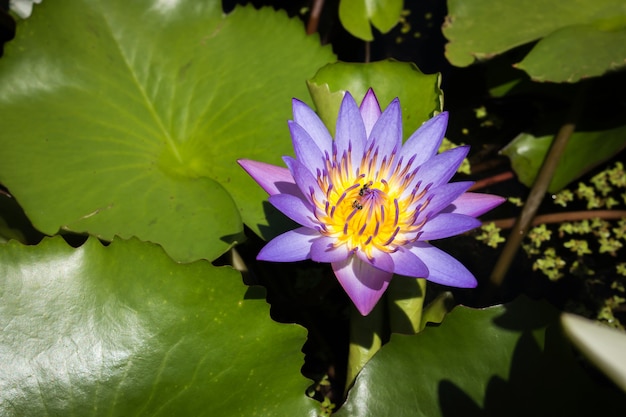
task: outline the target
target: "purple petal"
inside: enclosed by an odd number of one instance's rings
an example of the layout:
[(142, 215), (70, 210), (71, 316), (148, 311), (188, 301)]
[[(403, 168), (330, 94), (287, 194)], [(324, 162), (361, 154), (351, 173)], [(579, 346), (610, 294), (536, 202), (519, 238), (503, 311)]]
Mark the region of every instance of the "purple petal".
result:
[(472, 186), (474, 182), (468, 181), (463, 182), (449, 183), (430, 190), (426, 196), (429, 199), (428, 204), (418, 216), (416, 222), (418, 223), (422, 221), (424, 217), (431, 218), (445, 209), (455, 200)]
[(443, 210), (445, 212), (463, 214), (474, 217), (477, 217), (492, 209), (506, 201), (506, 199), (499, 196), (488, 194), (466, 192), (452, 202), (450, 206)]
[(298, 197), (288, 194), (279, 194), (268, 197), (269, 202), (280, 211), (295, 222), (303, 226), (310, 228), (315, 228), (320, 225), (312, 219), (314, 219), (314, 207), (307, 201), (300, 197)]
[(397, 251), (391, 254), (395, 267), (394, 272), (399, 275), (403, 275), (409, 277), (424, 278), (429, 275), (429, 270), (422, 260), (408, 250), (403, 247), (399, 247)]
[(435, 187), (448, 182), (456, 172), (469, 150), (469, 146), (460, 146), (455, 148), (434, 156), (421, 165), (416, 177), (421, 180), (423, 185), (431, 184)]
[(304, 260), (310, 258), (310, 251), (312, 242), (319, 236), (319, 232), (310, 228), (302, 227), (287, 232), (276, 237), (265, 245), (257, 256), (257, 260), (280, 262), (292, 262)]
[(311, 259), (317, 262), (330, 263), (343, 261), (348, 257), (350, 253), (345, 245), (341, 245), (335, 248), (333, 245), (337, 239), (329, 237), (323, 236), (313, 242), (311, 249)]
[(343, 261), (331, 264), (335, 274), (339, 282), (362, 315), (369, 314), (385, 291), (393, 275), (392, 273), (386, 272), (374, 267), (355, 256), (352, 256)]
[(427, 279), (432, 282), (443, 285), (461, 288), (473, 288), (477, 286), (477, 282), (474, 276), (457, 260), (445, 252), (425, 242), (417, 242), (408, 249), (417, 256), (427, 265), (429, 272)]
[(299, 190), (291, 173), (287, 168), (277, 166), (261, 162), (245, 159), (241, 159), (236, 162), (269, 194), (272, 195), (281, 193), (300, 194)]
[(476, 218), (460, 214), (440, 213), (426, 222), (421, 231), (422, 231), (419, 240), (431, 240), (444, 238), (457, 235), (473, 229), (480, 226), (482, 223)]
[(415, 155), (413, 166), (419, 166), (434, 156), (437, 152), (440, 146), (446, 131), (448, 120), (448, 112), (442, 112), (427, 121), (417, 130), (413, 133), (405, 143), (399, 155), (405, 162)]
[(362, 261), (367, 263), (374, 267), (390, 273), (394, 273), (394, 262), (391, 256), (388, 252), (384, 252), (379, 250), (375, 248), (372, 248), (372, 259), (368, 258), (366, 254), (362, 251), (357, 251), (356, 254)]
[(407, 197), (414, 189), (418, 185), (422, 188), (428, 186), (437, 187), (448, 182), (456, 172), (463, 160), (469, 150), (468, 146), (461, 146), (440, 154), (436, 155), (428, 160), (418, 168), (418, 171), (410, 183), (406, 185), (402, 195), (403, 198)]
[(340, 108), (336, 126), (335, 143), (337, 150), (337, 156), (339, 160), (344, 153), (351, 149), (352, 162), (353, 166), (357, 166), (361, 161), (367, 137), (364, 123), (356, 103), (350, 93), (346, 92)]
[(329, 151), (332, 149), (332, 138), (326, 127), (316, 113), (300, 100), (294, 99), (292, 102), (294, 121), (306, 131), (315, 142), (317, 146), (322, 152)]
[(367, 137), (369, 137), (373, 127), (380, 116), (381, 112), (380, 106), (375, 94), (372, 88), (369, 88), (361, 104), (359, 109), (365, 126), (366, 132)]
[(396, 97), (389, 105), (382, 114), (374, 126), (369, 137), (366, 146), (369, 149), (370, 144), (375, 143), (374, 147), (378, 149), (378, 168), (384, 156), (389, 156), (395, 151), (399, 151), (402, 145), (402, 116), (399, 101)]
[(292, 139), (294, 149), (297, 159), (307, 167), (313, 173), (320, 169), (324, 168), (324, 155), (318, 146), (305, 129), (295, 122), (289, 121), (288, 123)]
[(293, 158), (286, 156), (282, 158), (287, 165), (297, 185), (301, 192), (308, 201), (313, 205), (312, 196), (313, 195), (321, 202), (322, 193), (318, 183), (311, 172), (307, 168), (304, 164)]

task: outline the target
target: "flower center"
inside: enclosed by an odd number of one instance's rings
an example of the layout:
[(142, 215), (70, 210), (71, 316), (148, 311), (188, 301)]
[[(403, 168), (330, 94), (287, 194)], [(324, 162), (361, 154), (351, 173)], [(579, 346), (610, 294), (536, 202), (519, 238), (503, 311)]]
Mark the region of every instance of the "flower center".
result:
[(394, 164), (395, 152), (383, 159), (380, 165), (375, 164), (379, 153), (372, 146), (366, 153), (358, 167), (353, 169), (349, 150), (338, 159), (334, 147), (332, 156), (327, 154), (325, 158), (325, 170), (317, 172), (317, 181), (325, 195), (324, 201), (313, 200), (316, 206), (316, 217), (320, 224), (320, 233), (336, 238), (335, 246), (346, 245), (350, 251), (362, 250), (370, 258), (374, 256), (372, 252), (374, 248), (387, 252), (394, 252), (399, 247), (416, 240), (426, 219), (416, 222), (420, 213), (427, 205), (429, 200), (423, 198), (429, 186), (421, 187), (421, 181), (412, 186), (418, 168), (411, 170), (412, 159), (403, 165), (401, 160)]

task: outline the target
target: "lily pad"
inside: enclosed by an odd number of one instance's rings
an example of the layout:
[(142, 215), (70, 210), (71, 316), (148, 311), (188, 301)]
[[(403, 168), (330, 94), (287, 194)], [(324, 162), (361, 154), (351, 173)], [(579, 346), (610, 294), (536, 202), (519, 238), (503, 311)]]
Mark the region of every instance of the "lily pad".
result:
[(392, 335), (391, 339), (363, 369), (342, 408), (335, 415), (340, 417), (392, 415), (397, 417), (476, 416), (516, 415), (551, 416), (557, 415), (580, 416), (614, 413), (618, 415), (626, 412), (626, 396), (615, 387), (605, 385), (593, 378), (578, 363), (558, 326), (558, 312), (544, 303), (521, 298), (512, 303), (483, 310), (458, 307), (448, 314), (444, 322), (436, 327), (428, 327), (415, 336)]
[(575, 82), (585, 78), (601, 75), (610, 70), (616, 70), (626, 66), (626, 27), (616, 30), (607, 31), (599, 29), (591, 25), (573, 25), (557, 30), (547, 37), (541, 40), (521, 62), (517, 64), (517, 68), (523, 69), (536, 81)]
[(339, 19), (346, 30), (354, 36), (366, 41), (371, 41), (374, 39), (370, 25), (371, 24), (382, 33), (386, 33), (396, 26), (399, 21), (403, 6), (403, 0), (341, 0), (339, 4)]
[(392, 60), (387, 60), (372, 63), (349, 63), (339, 62), (327, 65), (320, 69), (312, 79), (308, 81), (309, 89), (319, 115), (331, 133), (335, 133), (335, 126), (339, 108), (345, 92), (349, 91), (357, 101), (363, 98), (369, 88), (373, 88), (380, 104), (383, 109), (397, 96), (400, 100), (403, 118), (403, 135), (406, 140), (421, 124), (443, 108), (443, 94), (440, 88), (440, 74), (424, 75), (413, 63), (405, 63)]
[(77, 249), (68, 246), (61, 237), (47, 238), (37, 246), (24, 246), (16, 242), (0, 245), (0, 359), (0, 416), (128, 416), (132, 415), (167, 416), (238, 416), (315, 415), (318, 404), (304, 395), (308, 381), (299, 373), (304, 359), (300, 349), (306, 337), (305, 328), (272, 322), (264, 297), (250, 298), (239, 274), (230, 268), (218, 268), (203, 260), (189, 264), (176, 264), (158, 246), (137, 240), (123, 241), (116, 239), (107, 248), (93, 238)]
[[(622, 126), (610, 130), (591, 132), (576, 132), (571, 136), (548, 188), (551, 193), (557, 192), (596, 166), (609, 159), (626, 147), (626, 127)], [(524, 133), (517, 137), (503, 149), (502, 153), (511, 159), (512, 167), (521, 182), (529, 187), (533, 184), (554, 137), (550, 136), (536, 137), (530, 134)]]
[(601, 75), (608, 71), (626, 67), (626, 43), (623, 38), (626, 28), (626, 4), (620, 0), (574, 0), (566, 2), (551, 0), (539, 2), (532, 0), (506, 0), (495, 3), (484, 0), (471, 1), (449, 0), (448, 5), (448, 16), (442, 32), (450, 41), (446, 46), (446, 56), (454, 66), (468, 66), (476, 60), (484, 60), (521, 45), (542, 39), (518, 66), (526, 71), (536, 81), (574, 82), (583, 78)]
[(235, 162), (242, 157), (276, 163), (292, 150), (286, 121), (290, 116), (290, 99), (306, 97), (306, 80), (315, 69), (334, 59), (329, 47), (320, 47), (317, 37), (307, 37), (300, 21), (270, 9), (236, 8), (230, 15), (223, 15), (220, 1), (175, 1), (71, 0), (60, 2), (42, 2), (29, 19), (18, 23), (16, 39), (7, 44), (0, 68), (0, 145), (3, 149), (0, 180), (17, 199), (36, 228), (49, 235), (61, 229), (88, 233), (110, 241), (115, 236), (134, 236), (160, 244), (176, 260), (214, 259), (242, 237), (242, 219), (256, 231), (267, 220), (261, 201), (267, 196)]

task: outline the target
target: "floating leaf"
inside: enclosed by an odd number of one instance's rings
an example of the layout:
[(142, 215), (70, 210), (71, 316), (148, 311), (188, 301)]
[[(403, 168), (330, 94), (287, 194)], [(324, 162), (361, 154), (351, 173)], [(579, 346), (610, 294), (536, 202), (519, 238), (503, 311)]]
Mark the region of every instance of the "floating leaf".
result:
[[(611, 130), (592, 132), (575, 132), (571, 137), (562, 156), (549, 186), (548, 191), (552, 193), (559, 191), (572, 181), (581, 176), (596, 166), (612, 157), (626, 146), (626, 127), (622, 126)], [(553, 136), (546, 136), (538, 138), (530, 134), (524, 133), (517, 137), (501, 151), (511, 160), (512, 166), (520, 181), (528, 187), (532, 185), (553, 140)]]
[(621, 29), (608, 31), (599, 29), (591, 25), (575, 25), (562, 28), (554, 32), (549, 36), (541, 40), (517, 66), (517, 67), (526, 71), (536, 81), (575, 82), (581, 79), (601, 75), (610, 70), (620, 69), (626, 65), (626, 27)]
[(535, 81), (575, 82), (582, 78), (601, 75), (608, 71), (626, 67), (626, 4), (620, 0), (573, 0), (566, 2), (551, 0), (540, 2), (532, 0), (507, 0), (496, 2), (481, 0), (474, 1), (450, 0), (448, 4), (448, 16), (442, 33), (451, 41), (446, 45), (446, 56), (453, 65), (462, 66), (470, 65), (477, 59), (488, 59), (515, 47), (542, 39), (517, 67), (524, 69)]
[(269, 9), (238, 8), (228, 16), (223, 14), (220, 1), (175, 1), (71, 0), (60, 2), (42, 2), (29, 19), (18, 24), (16, 39), (7, 44), (0, 66), (0, 145), (3, 149), (0, 180), (15, 196), (36, 228), (50, 235), (61, 229), (89, 233), (110, 241), (115, 236), (134, 236), (161, 244), (170, 255), (181, 261), (216, 258), (239, 238), (242, 230), (241, 218), (255, 230), (268, 221), (261, 202), (266, 196), (235, 162), (243, 157), (275, 163), (292, 150), (286, 122), (290, 115), (290, 98), (306, 96), (305, 81), (316, 69), (334, 58), (329, 48), (321, 48), (316, 37), (306, 37), (301, 22)]
[(158, 246), (133, 239), (129, 241), (114, 240), (107, 248), (93, 238), (77, 249), (68, 246), (61, 237), (43, 240), (38, 246), (24, 246), (14, 241), (0, 247), (0, 416), (128, 416), (132, 415), (195, 416), (316, 415), (317, 404), (305, 396), (307, 381), (299, 372), (304, 357), (300, 351), (307, 332), (299, 326), (279, 324), (271, 320), (265, 299), (246, 297), (246, 289), (238, 273), (230, 268), (218, 268), (203, 260), (189, 264), (176, 264)]
[(347, 401), (335, 415), (339, 417), (370, 416), (418, 417), (457, 416), (489, 416), (518, 415), (549, 416), (560, 415), (583, 416), (609, 413), (619, 415), (626, 412), (626, 396), (616, 388), (604, 385), (591, 378), (579, 364), (558, 328), (558, 312), (546, 304), (522, 298), (512, 303), (483, 310), (458, 307), (446, 316), (442, 324), (436, 327), (428, 327), (415, 336), (395, 335), (363, 369), (348, 397)]
[(309, 89), (319, 115), (326, 125), (330, 132), (334, 133), (337, 116), (341, 102), (346, 91), (350, 92), (358, 101), (363, 98), (369, 87), (373, 88), (382, 107), (385, 108), (394, 98), (398, 97), (402, 106), (404, 139), (408, 138), (422, 123), (432, 117), (433, 113), (443, 110), (443, 94), (439, 87), (440, 78), (438, 74), (428, 75), (422, 73), (414, 64), (386, 60), (372, 63), (345, 63), (341, 62), (325, 65), (308, 83)]
[(346, 30), (354, 36), (366, 41), (371, 41), (374, 39), (370, 25), (370, 20), (372, 25), (382, 33), (386, 33), (396, 26), (399, 21), (403, 6), (403, 0), (341, 0), (339, 4), (339, 19)]

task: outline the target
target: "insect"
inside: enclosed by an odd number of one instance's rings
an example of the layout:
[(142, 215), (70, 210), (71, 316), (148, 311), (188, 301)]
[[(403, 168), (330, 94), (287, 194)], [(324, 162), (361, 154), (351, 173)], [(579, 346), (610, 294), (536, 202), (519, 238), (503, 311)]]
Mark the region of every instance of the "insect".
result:
[(369, 184), (365, 184), (359, 191), (359, 196), (363, 196), (369, 188)]
[(352, 207), (358, 210), (362, 210), (363, 208), (363, 207), (358, 200), (354, 200), (352, 204)]

